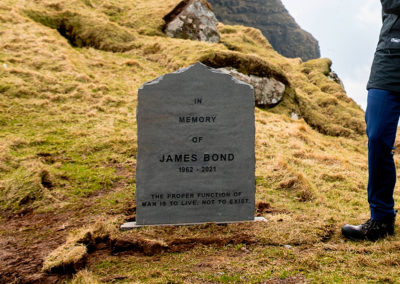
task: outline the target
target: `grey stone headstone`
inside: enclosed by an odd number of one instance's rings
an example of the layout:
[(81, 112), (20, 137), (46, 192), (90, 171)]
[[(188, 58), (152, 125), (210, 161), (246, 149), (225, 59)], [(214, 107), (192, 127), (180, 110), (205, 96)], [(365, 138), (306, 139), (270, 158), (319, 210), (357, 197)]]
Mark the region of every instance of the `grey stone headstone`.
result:
[(225, 72), (207, 67), (200, 62), (189, 67), (161, 77), (144, 85), (139, 91), (137, 119), (138, 125), (138, 145), (136, 184), (137, 218), (137, 225), (172, 224), (215, 222), (229, 222), (254, 220), (255, 198), (255, 153), (254, 94), (251, 86), (236, 79)]

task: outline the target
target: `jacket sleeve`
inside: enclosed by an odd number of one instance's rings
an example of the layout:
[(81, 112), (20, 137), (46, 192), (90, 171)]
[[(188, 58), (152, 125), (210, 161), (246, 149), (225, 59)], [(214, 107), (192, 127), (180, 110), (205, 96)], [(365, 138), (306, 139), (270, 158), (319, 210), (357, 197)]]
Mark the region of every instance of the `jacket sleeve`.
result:
[(382, 8), (383, 6), (383, 11), (388, 14), (395, 14), (400, 15), (400, 0), (381, 0)]

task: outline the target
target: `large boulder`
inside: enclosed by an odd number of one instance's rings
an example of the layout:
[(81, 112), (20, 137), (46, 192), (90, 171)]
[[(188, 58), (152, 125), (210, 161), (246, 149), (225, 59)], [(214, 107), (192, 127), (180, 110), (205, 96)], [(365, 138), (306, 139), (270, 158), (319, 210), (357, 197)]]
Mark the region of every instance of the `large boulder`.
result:
[(220, 41), (220, 37), (217, 26), (218, 26), (218, 21), (209, 4), (206, 0), (183, 0), (167, 15), (164, 18), (165, 24), (164, 32), (170, 37), (187, 39), (218, 43)]
[(273, 106), (279, 103), (282, 99), (286, 88), (285, 84), (279, 81), (272, 77), (260, 77), (252, 75), (247, 75), (240, 72), (233, 68), (219, 68), (222, 70), (230, 74), (234, 77), (253, 86), (254, 90), (255, 100), (255, 104), (260, 107)]

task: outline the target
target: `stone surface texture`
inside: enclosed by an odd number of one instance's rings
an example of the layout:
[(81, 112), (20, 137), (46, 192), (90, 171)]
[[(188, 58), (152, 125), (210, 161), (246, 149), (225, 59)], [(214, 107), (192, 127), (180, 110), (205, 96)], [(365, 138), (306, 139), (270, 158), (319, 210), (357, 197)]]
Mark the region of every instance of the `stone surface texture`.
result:
[(198, 63), (189, 67), (164, 76), (146, 84), (139, 90), (137, 118), (138, 126), (138, 146), (136, 180), (137, 225), (176, 224), (214, 222), (225, 222), (254, 220), (255, 200), (255, 151), (254, 96), (252, 87), (224, 72)]
[(169, 37), (188, 39), (195, 40), (218, 43), (220, 40), (220, 36), (218, 30), (218, 21), (208, 2), (204, 0), (187, 0), (180, 2), (176, 8), (164, 17), (166, 24), (164, 31)]
[(342, 81), (336, 72), (332, 71), (331, 71), (328, 76), (329, 79), (339, 84), (344, 88), (344, 85)]
[(283, 98), (286, 87), (283, 83), (273, 78), (261, 77), (256, 76), (252, 75), (247, 75), (240, 72), (233, 68), (221, 68), (220, 70), (227, 72), (236, 78), (253, 86), (255, 99), (255, 104), (260, 107), (273, 106), (279, 103)]

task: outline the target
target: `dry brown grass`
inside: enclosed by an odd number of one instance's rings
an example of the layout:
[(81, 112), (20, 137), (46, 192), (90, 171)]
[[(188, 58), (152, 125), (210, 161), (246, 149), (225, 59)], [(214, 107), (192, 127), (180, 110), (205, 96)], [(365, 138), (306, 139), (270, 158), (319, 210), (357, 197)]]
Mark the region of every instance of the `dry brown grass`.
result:
[(84, 269), (85, 270), (80, 270), (74, 277), (71, 282), (71, 284), (98, 284), (102, 283), (93, 273), (89, 271)]
[(85, 258), (87, 253), (87, 249), (84, 245), (68, 243), (62, 246), (61, 246), (55, 250), (49, 255), (46, 258), (43, 265), (43, 271), (48, 272), (56, 272), (67, 273), (79, 271), (77, 270), (82, 267)]
[(201, 62), (209, 66), (216, 68), (220, 68), (231, 67), (236, 69), (240, 72), (249, 75), (254, 75), (260, 77), (265, 77), (274, 78), (282, 82), (287, 85), (289, 85), (288, 79), (284, 73), (275, 66), (272, 65), (258, 56), (242, 54), (243, 53), (229, 51), (217, 52), (214, 51), (200, 58)]
[(89, 15), (82, 15), (76, 12), (66, 11), (49, 13), (32, 10), (26, 10), (25, 13), (32, 19), (44, 25), (57, 30), (61, 35), (67, 39), (72, 46), (79, 47), (91, 47), (105, 51), (120, 52), (124, 52), (139, 47), (135, 42), (135, 38), (133, 34), (111, 22), (107, 22), (107, 19), (94, 17)]
[(28, 206), (32, 206), (35, 202), (45, 198), (49, 199), (49, 201), (57, 201), (50, 192), (54, 186), (51, 175), (43, 164), (38, 161), (24, 161), (26, 162), (21, 162), (17, 169), (7, 178), (1, 181), (0, 186), (2, 194), (0, 198), (0, 203), (3, 208), (17, 210)]

